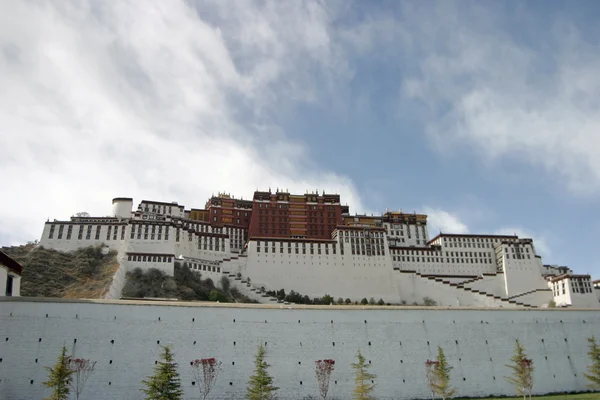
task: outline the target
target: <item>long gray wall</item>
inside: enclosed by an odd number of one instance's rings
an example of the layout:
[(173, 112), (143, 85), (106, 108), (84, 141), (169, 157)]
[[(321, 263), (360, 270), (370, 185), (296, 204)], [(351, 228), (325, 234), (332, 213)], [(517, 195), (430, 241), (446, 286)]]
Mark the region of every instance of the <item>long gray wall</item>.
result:
[(223, 305), (209, 306), (190, 303), (130, 303), (123, 301), (102, 301), (94, 302), (0, 298), (0, 396), (3, 400), (38, 399), (49, 393), (41, 384), (47, 376), (43, 366), (53, 365), (63, 344), (76, 356), (98, 360), (97, 371), (90, 379), (85, 399), (142, 399), (140, 380), (151, 374), (162, 345), (172, 345), (178, 362), (187, 399), (199, 399), (189, 366), (191, 359), (215, 357), (223, 362), (223, 368), (212, 399), (243, 399), (247, 380), (253, 369), (253, 356), (259, 343), (266, 344), (271, 373), (280, 388), (279, 399), (301, 399), (318, 393), (314, 371), (314, 360), (329, 358), (337, 361), (331, 380), (330, 396), (349, 400), (353, 386), (352, 363), (359, 348), (377, 375), (376, 395), (378, 399), (405, 399), (428, 398), (424, 373), (424, 360), (435, 358), (437, 345), (442, 345), (452, 366), (452, 381), (460, 396), (510, 395), (513, 391), (503, 378), (509, 372), (505, 365), (511, 356), (516, 339), (521, 340), (535, 364), (535, 392), (586, 391), (587, 339), (595, 332), (600, 337), (600, 311), (580, 310), (463, 310), (455, 309), (328, 307), (281, 309), (277, 306), (227, 307)]

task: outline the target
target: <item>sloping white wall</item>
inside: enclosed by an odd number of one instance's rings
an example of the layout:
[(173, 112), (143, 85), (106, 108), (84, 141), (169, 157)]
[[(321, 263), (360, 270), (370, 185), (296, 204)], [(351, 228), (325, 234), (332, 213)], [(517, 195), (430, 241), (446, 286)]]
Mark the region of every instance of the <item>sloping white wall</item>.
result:
[(126, 277), (127, 267), (121, 264), (113, 276), (112, 283), (111, 281), (110, 287), (105, 296), (105, 299), (118, 299), (121, 297), (121, 293), (126, 281)]

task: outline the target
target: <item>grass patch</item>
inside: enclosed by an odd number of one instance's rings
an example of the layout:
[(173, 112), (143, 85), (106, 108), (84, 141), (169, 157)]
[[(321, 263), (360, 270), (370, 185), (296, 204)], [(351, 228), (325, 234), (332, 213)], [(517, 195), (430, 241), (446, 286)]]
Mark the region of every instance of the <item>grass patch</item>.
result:
[(23, 265), (23, 274), (21, 282), (21, 296), (76, 298), (102, 298), (108, 289), (114, 274), (119, 266), (116, 258), (117, 252), (113, 251), (103, 255), (101, 246), (83, 248), (70, 252), (63, 252), (44, 248), (40, 246), (30, 245), (23, 246), (3, 247), (2, 251)]

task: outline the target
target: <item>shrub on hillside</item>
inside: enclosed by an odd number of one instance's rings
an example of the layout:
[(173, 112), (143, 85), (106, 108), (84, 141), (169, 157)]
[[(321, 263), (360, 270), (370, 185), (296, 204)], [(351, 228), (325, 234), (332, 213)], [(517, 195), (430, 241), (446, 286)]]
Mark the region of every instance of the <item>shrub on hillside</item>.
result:
[(423, 305), (428, 306), (436, 306), (437, 304), (437, 302), (429, 297), (427, 297), (427, 296), (423, 298)]
[[(174, 277), (167, 276), (164, 272), (154, 268), (144, 271), (139, 268), (136, 268), (126, 274), (126, 281), (122, 293), (122, 297), (134, 297), (141, 298), (146, 297), (175, 298), (188, 301), (215, 301), (226, 302), (233, 301), (231, 294), (219, 289), (215, 287), (212, 279), (203, 279), (200, 273), (191, 271), (187, 265), (183, 265), (175, 262)], [(238, 301), (248, 300), (244, 295)]]

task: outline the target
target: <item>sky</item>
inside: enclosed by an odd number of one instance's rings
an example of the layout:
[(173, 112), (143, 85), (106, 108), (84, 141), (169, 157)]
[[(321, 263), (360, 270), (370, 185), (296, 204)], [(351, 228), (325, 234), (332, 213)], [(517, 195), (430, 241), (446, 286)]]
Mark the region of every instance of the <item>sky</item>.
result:
[(596, 1), (281, 1), (217, 0), (195, 1), (30, 1), (0, 1), (0, 245), (15, 245), (39, 239), (46, 219), (65, 219), (82, 210), (97, 216), (109, 215), (113, 197), (167, 201), (201, 209), (210, 195), (222, 192), (249, 199), (255, 190), (283, 189), (302, 194), (308, 191), (339, 193), (352, 212), (381, 214), (387, 209), (428, 214), (430, 237), (440, 233), (511, 234), (532, 238), (545, 264), (561, 264), (600, 279), (600, 265), (594, 252), (600, 234), (600, 73), (600, 4)]

